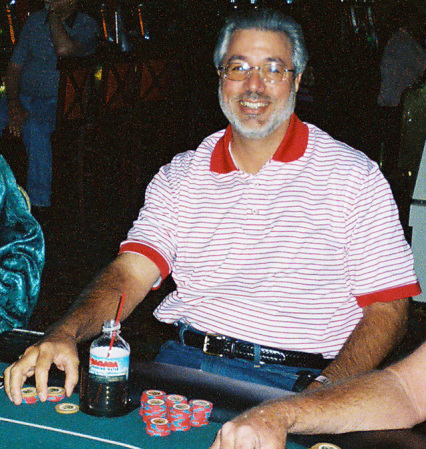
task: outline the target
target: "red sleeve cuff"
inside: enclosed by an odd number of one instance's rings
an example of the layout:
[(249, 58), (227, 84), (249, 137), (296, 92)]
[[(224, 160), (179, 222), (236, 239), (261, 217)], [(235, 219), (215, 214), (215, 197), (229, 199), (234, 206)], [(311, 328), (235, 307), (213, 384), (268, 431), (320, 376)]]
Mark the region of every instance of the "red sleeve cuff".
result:
[[(158, 269), (160, 270), (161, 280), (164, 280), (170, 273), (169, 265), (165, 259), (153, 248), (141, 243), (135, 242), (126, 242), (121, 244), (119, 254), (128, 252), (135, 253), (143, 255), (148, 258), (157, 265)], [(160, 283), (152, 289), (157, 289), (162, 284)]]
[(393, 288), (380, 291), (359, 296), (356, 297), (359, 306), (363, 307), (367, 306), (376, 302), (388, 302), (400, 299), (411, 297), (418, 295), (422, 293), (419, 283), (418, 283)]

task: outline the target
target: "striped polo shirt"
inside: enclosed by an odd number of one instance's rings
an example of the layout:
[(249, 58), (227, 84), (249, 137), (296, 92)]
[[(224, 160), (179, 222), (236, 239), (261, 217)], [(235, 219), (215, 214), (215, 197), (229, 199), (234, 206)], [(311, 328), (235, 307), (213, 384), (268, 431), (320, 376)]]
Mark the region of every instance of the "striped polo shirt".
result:
[(255, 174), (248, 174), (236, 168), (229, 151), (230, 127), (206, 138), (196, 150), (179, 154), (154, 177), (147, 189), (145, 203), (119, 251), (146, 255), (158, 266), (162, 280), (171, 272), (177, 289), (165, 298), (153, 314), (160, 320), (169, 323), (182, 321), (201, 331), (213, 332), (272, 347), (323, 354), (327, 358), (335, 357), (363, 315), (362, 307), (377, 301), (391, 301), (420, 294), (420, 288), (414, 271), (411, 250), (405, 239), (390, 188), (376, 164), (361, 152), (333, 139), (315, 126), (303, 123), (293, 114), (288, 131), (274, 156)]

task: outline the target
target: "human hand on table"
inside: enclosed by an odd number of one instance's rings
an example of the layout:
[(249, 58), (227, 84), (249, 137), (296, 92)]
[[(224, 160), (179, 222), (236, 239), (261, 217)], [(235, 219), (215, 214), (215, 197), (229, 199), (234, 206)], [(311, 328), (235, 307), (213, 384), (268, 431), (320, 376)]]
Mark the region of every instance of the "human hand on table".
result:
[(4, 373), (4, 381), (6, 393), (11, 401), (18, 405), (22, 403), (21, 389), (26, 380), (35, 374), (36, 386), (40, 401), (43, 402), (47, 400), (47, 389), (49, 369), (53, 362), (59, 370), (64, 371), (66, 376), (65, 383), (65, 388), (67, 397), (71, 395), (78, 381), (78, 368), (79, 362), (76, 342), (73, 338), (61, 337), (61, 339), (48, 336), (36, 344), (30, 346), (20, 358), (6, 369)]
[(287, 436), (287, 431), (286, 418), (278, 414), (274, 408), (269, 405), (260, 405), (224, 424), (218, 433), (215, 440), (210, 449), (284, 449), (286, 444)]

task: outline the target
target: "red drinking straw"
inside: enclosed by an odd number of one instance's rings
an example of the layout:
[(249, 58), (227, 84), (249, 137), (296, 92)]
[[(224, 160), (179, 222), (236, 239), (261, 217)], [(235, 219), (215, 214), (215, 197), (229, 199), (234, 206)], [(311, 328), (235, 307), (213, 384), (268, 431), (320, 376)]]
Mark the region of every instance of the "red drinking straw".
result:
[[(122, 309), (126, 295), (124, 292), (121, 297), (117, 313), (115, 320), (115, 327), (119, 323), (121, 315)], [(113, 331), (113, 334), (110, 343), (107, 355), (107, 359), (110, 355), (110, 353), (115, 340), (116, 335), (116, 331)]]

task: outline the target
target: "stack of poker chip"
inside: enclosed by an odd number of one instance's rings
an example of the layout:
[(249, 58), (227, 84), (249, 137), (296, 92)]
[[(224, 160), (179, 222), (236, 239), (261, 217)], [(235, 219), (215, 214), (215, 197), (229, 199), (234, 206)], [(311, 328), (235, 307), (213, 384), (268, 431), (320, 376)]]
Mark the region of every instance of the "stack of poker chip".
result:
[(65, 398), (65, 389), (61, 387), (57, 387), (53, 386), (52, 387), (48, 387), (48, 393), (47, 400), (51, 402), (59, 402), (63, 399)]
[(211, 414), (213, 406), (211, 402), (205, 400), (199, 399), (192, 399), (189, 403), (192, 408), (192, 413), (190, 421), (191, 425), (195, 427), (200, 427), (208, 424), (208, 420)]
[(187, 397), (177, 394), (167, 394), (159, 390), (145, 390), (141, 397), (141, 404), (139, 412), (146, 424), (146, 430), (149, 435), (158, 436), (164, 436), (170, 434), (171, 431), (186, 431), (192, 427), (199, 427), (207, 425), (213, 406), (211, 402), (200, 399), (193, 399), (188, 403)]
[(172, 405), (183, 403), (187, 403), (187, 398), (184, 396), (177, 394), (169, 394), (165, 396), (165, 402), (168, 408), (170, 408), (174, 406)]
[(143, 411), (142, 416), (145, 423), (147, 423), (151, 420), (155, 418), (166, 418), (167, 412), (167, 407), (164, 400), (158, 399), (148, 399), (145, 403), (143, 407)]
[(149, 435), (154, 436), (166, 436), (170, 435), (171, 432), (169, 422), (166, 418), (154, 418), (149, 420), (146, 424), (146, 431)]
[(158, 390), (145, 390), (142, 395), (141, 397), (139, 413), (143, 418), (145, 423), (146, 422), (145, 415), (145, 410), (147, 402), (152, 399), (155, 399), (164, 401), (166, 394), (164, 391)]
[(152, 390), (145, 390), (142, 395), (141, 398), (141, 404), (145, 402), (150, 399), (159, 399), (164, 400), (166, 395), (167, 394), (163, 391), (159, 390), (155, 390), (151, 389)]
[(168, 410), (168, 419), (170, 423), (170, 429), (173, 431), (188, 431), (191, 427), (191, 422), (190, 422), (192, 414), (192, 408), (189, 404), (181, 402), (183, 403), (177, 403), (172, 405)]
[(38, 396), (37, 391), (35, 387), (24, 387), (21, 389), (22, 401), (25, 404), (33, 404), (38, 402)]

